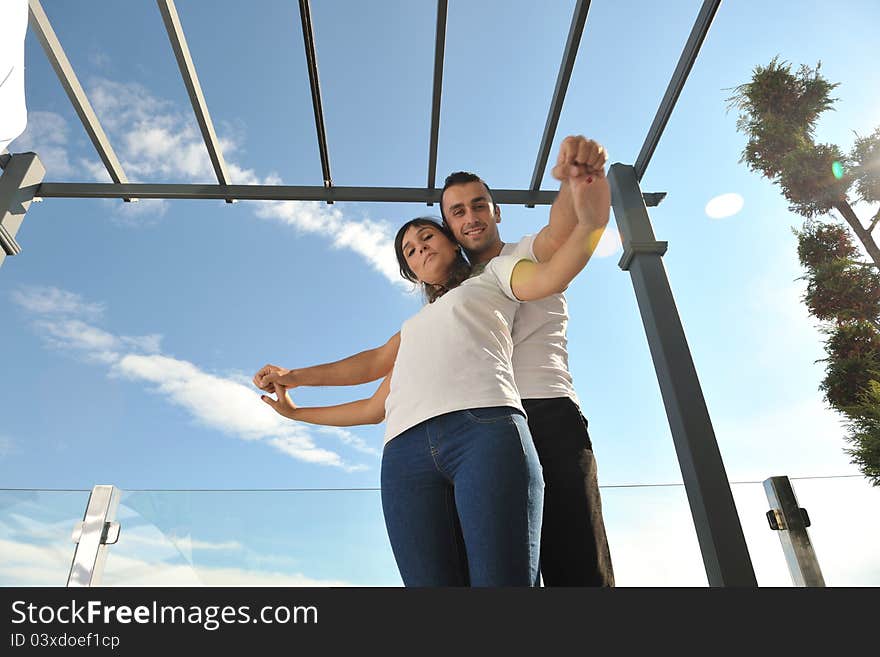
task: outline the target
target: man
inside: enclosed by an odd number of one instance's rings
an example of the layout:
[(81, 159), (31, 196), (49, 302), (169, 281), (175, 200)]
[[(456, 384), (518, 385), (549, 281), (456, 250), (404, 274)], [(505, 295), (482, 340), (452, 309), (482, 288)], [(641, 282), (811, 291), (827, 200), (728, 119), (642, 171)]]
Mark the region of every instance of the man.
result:
[[(537, 301), (522, 304), (517, 311), (512, 331), (514, 376), (528, 417), (528, 422), (544, 474), (545, 496), (541, 543), (541, 574), (546, 586), (614, 586), (614, 577), (602, 516), (595, 461), (590, 440), (568, 369), (566, 329), (568, 316), (564, 295), (559, 294)], [(516, 244), (505, 244), (499, 237), (500, 209), (493, 201), (488, 186), (474, 173), (456, 172), (446, 178), (440, 205), (443, 219), (477, 271), (499, 254), (522, 254), (543, 263), (563, 244), (577, 222), (568, 182), (572, 179), (597, 173), (583, 163), (597, 161), (597, 152), (604, 168), (605, 156), (596, 142), (574, 135), (563, 140), (553, 175), (561, 182), (560, 191), (551, 208), (549, 222), (534, 236), (528, 236)], [(284, 387), (358, 384), (382, 378), (391, 372), (399, 344), (399, 333), (381, 347), (363, 352), (337, 362), (291, 371), (268, 364), (254, 376), (255, 386), (273, 393), (275, 382)], [(593, 249), (598, 241), (599, 233), (591, 240)]]

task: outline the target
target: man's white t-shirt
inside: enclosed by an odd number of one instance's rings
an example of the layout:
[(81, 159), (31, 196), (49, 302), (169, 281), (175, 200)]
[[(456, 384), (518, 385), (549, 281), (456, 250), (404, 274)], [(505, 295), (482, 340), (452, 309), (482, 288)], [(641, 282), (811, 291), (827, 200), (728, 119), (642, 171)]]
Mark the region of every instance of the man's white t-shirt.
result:
[[(567, 338), (568, 309), (564, 294), (555, 294), (539, 300), (521, 303), (515, 315), (512, 333), (514, 348), (512, 361), (516, 383), (522, 399), (539, 399), (569, 397), (579, 406), (568, 365)], [(503, 245), (501, 256), (513, 256), (537, 261), (533, 251), (534, 235), (527, 235), (517, 243)]]
[(521, 305), (512, 292), (510, 280), (515, 263), (530, 257), (517, 255), (494, 257), (481, 274), (471, 277), (405, 321), (400, 331), (400, 345), (392, 374), (390, 391), (385, 403), (386, 417), (385, 443), (426, 419), (463, 409), (505, 406), (523, 410), (514, 377), (512, 362), (513, 348), (512, 329), (517, 308)]

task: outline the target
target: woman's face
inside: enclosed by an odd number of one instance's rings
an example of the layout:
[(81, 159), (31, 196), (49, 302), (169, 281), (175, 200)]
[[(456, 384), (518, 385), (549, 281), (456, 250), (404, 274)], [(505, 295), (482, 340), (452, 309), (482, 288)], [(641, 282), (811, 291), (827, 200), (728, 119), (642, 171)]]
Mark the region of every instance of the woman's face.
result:
[(425, 225), (420, 226), (414, 225), (407, 229), (402, 240), (402, 251), (409, 267), (421, 282), (431, 284), (437, 284), (446, 282), (457, 254), (457, 246), (448, 239), (437, 227)]

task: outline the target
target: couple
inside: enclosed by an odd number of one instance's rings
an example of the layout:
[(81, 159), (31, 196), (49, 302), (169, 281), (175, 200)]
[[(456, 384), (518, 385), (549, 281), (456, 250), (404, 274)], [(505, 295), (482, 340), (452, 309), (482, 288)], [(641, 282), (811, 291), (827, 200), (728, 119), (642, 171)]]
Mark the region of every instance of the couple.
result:
[[(564, 139), (553, 174), (561, 183), (547, 227), (511, 246), (499, 238), (500, 209), (493, 203), (488, 186), (476, 175), (458, 171), (447, 178), (441, 197), (442, 225), (429, 218), (416, 218), (401, 226), (394, 243), (402, 277), (421, 284), (428, 302), (384, 346), (332, 363), (292, 371), (268, 364), (254, 376), (254, 385), (277, 398), (261, 397), (277, 412), (294, 420), (337, 427), (386, 422), (381, 478), (383, 512), (394, 556), (405, 586), (533, 586), (543, 574), (545, 585), (613, 586), (613, 573), (606, 540), (592, 447), (568, 372), (566, 342), (567, 309), (562, 292), (587, 263), (609, 219), (610, 195), (605, 173), (606, 153), (597, 142), (578, 136)], [(354, 385), (385, 377), (373, 397), (337, 406), (305, 408), (294, 406), (286, 390), (301, 385)]]

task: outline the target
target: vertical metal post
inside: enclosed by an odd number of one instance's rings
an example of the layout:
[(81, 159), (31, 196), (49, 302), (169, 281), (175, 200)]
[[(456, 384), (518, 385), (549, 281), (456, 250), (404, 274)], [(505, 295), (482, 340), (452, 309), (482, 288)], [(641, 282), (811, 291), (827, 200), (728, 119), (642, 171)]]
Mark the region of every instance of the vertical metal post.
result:
[(805, 509), (800, 508), (788, 476), (775, 476), (765, 480), (763, 484), (771, 509), (767, 515), (771, 528), (778, 531), (781, 544), (794, 585), (800, 587), (825, 587), (825, 582), (807, 531), (810, 521)]
[(22, 251), (15, 238), (37, 189), (45, 174), (45, 170), (36, 153), (29, 152), (11, 155), (5, 163), (3, 173), (0, 179), (0, 267), (7, 255), (16, 255)]
[(630, 273), (666, 411), (710, 586), (758, 586), (706, 405), (662, 259), (668, 243), (656, 241), (634, 167), (617, 163), (610, 167), (609, 176), (614, 214), (618, 229), (622, 232), (624, 251), (619, 266)]
[(99, 585), (106, 559), (106, 545), (117, 543), (120, 527), (115, 518), (120, 498), (120, 490), (111, 485), (99, 485), (94, 487), (89, 499), (82, 523), (78, 524), (74, 529), (72, 539), (77, 543), (67, 583), (67, 587), (86, 587)]

